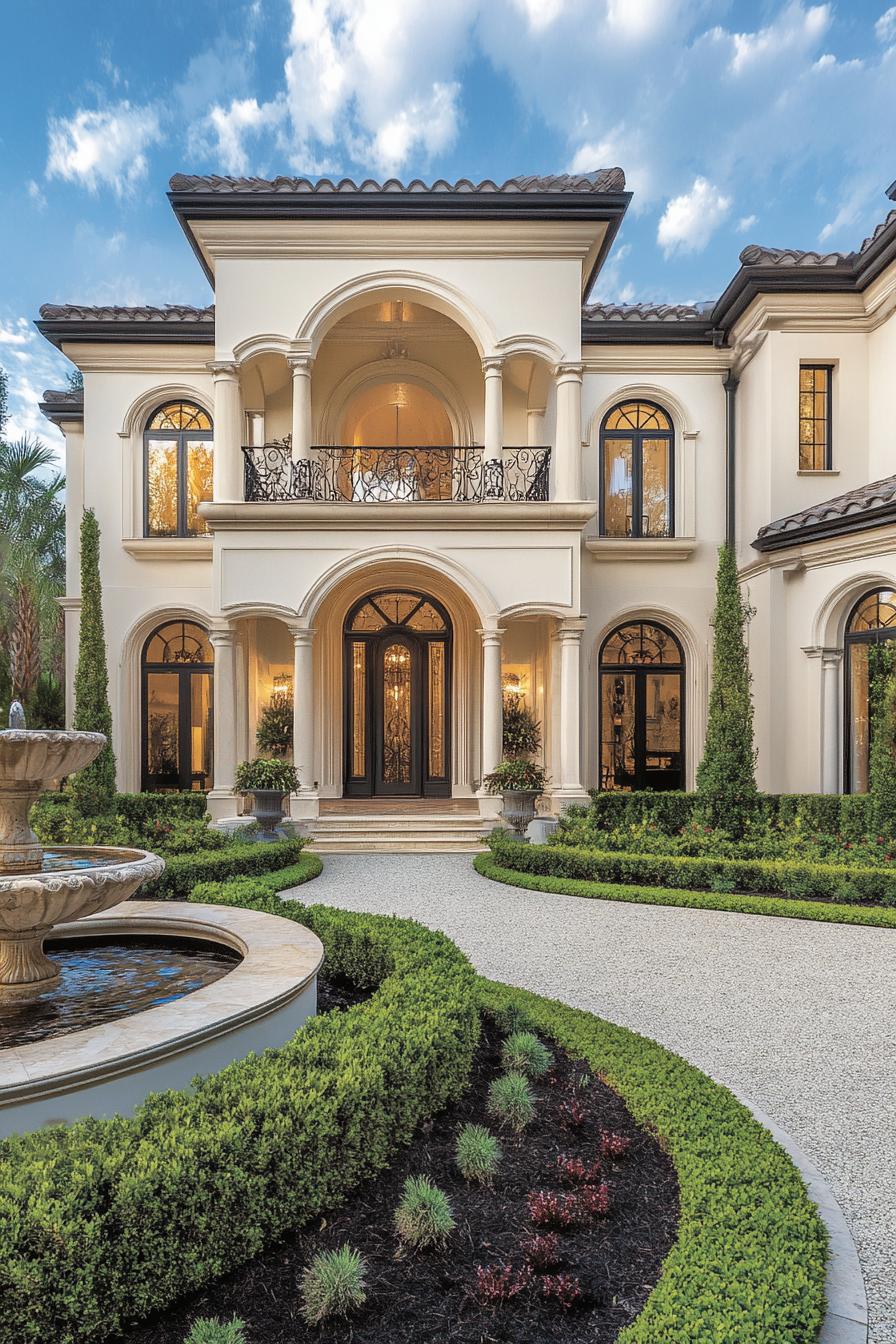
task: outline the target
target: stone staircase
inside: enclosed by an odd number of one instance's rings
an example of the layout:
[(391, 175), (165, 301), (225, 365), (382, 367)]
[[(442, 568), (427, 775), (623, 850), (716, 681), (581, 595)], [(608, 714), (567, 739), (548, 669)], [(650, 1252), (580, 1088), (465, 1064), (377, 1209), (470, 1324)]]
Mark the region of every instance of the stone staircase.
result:
[(319, 818), (310, 824), (312, 838), (309, 848), (318, 853), (381, 852), (455, 852), (474, 853), (483, 851), (483, 839), (496, 823), (481, 818), (474, 800), (459, 799), (449, 800), (342, 800), (323, 800)]

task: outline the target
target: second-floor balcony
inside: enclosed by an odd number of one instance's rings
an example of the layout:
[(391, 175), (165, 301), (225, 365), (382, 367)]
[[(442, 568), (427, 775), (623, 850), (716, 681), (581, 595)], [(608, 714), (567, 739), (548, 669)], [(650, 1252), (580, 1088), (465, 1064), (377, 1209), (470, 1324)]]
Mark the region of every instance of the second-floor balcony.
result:
[(550, 447), (504, 447), (499, 456), (486, 455), (484, 447), (377, 447), (329, 446), (311, 447), (304, 455), (294, 456), (288, 438), (262, 447), (244, 447), (244, 499), (251, 502), (279, 502), (302, 501), (349, 503), (459, 502), (472, 503), (489, 501), (546, 502), (549, 498)]

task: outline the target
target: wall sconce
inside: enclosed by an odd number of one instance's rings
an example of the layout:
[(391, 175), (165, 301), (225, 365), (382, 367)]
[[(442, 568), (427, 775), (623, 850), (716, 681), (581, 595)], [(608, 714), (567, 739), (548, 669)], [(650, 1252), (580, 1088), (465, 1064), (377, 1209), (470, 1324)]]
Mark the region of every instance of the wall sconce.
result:
[(287, 703), (292, 697), (292, 678), (287, 674), (282, 673), (274, 675), (271, 703)]
[(509, 696), (518, 697), (524, 695), (524, 689), (521, 676), (516, 673), (506, 673), (502, 679), (502, 689), (504, 694)]

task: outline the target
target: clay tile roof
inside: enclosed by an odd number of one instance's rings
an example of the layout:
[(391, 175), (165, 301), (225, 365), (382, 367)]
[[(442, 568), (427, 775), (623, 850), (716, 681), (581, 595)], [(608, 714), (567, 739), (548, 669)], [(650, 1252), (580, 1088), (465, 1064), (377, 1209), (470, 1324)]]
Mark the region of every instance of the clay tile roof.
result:
[(761, 528), (753, 545), (757, 550), (769, 550), (822, 536), (827, 537), (892, 521), (896, 515), (896, 474), (842, 494), (801, 511), (776, 520)]
[(694, 305), (651, 303), (619, 304), (597, 303), (583, 305), (583, 315), (587, 320), (637, 323), (641, 322), (702, 321), (709, 317), (714, 306), (714, 301)]
[(82, 418), (84, 413), (84, 397), (83, 390), (61, 390), (49, 389), (44, 391), (42, 399), (39, 403), (39, 409), (46, 418), (56, 423), (61, 420)]
[(214, 323), (214, 305), (201, 308), (185, 305), (170, 304), (162, 306), (137, 306), (133, 307), (43, 304), (40, 309), (40, 317), (44, 322), (67, 321), (141, 323), (204, 322)]
[(175, 174), (169, 181), (171, 193), (227, 195), (369, 194), (373, 195), (392, 194), (462, 194), (575, 193), (604, 194), (625, 191), (625, 176), (621, 168), (610, 168), (582, 174), (570, 174), (518, 176), (498, 184), (489, 178), (477, 183), (465, 178), (452, 183), (442, 178), (428, 185), (418, 178), (406, 184), (394, 178), (381, 183), (369, 178), (359, 183), (345, 177), (336, 182), (328, 178), (314, 179), (280, 176), (273, 178)]

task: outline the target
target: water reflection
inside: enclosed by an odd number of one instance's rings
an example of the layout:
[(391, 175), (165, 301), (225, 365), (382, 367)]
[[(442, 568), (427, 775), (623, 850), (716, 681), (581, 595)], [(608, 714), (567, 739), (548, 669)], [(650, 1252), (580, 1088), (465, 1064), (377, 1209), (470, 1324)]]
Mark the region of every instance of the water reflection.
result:
[(223, 946), (181, 938), (139, 937), (134, 938), (47, 940), (46, 952), (60, 968), (61, 982), (28, 1003), (0, 1002), (0, 1049), (23, 1045), (99, 1025), (180, 998), (223, 977), (241, 960), (237, 953)]

